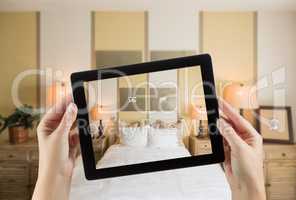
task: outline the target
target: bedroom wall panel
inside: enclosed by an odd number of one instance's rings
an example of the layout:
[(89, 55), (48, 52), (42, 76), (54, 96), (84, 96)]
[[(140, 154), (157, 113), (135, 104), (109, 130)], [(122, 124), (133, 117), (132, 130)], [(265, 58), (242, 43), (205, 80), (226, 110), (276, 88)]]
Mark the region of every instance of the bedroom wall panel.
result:
[(109, 11), (99, 11), (95, 13), (95, 19), (94, 23), (95, 27), (95, 34), (100, 37), (95, 37), (95, 49), (98, 50), (143, 50), (144, 52), (145, 46), (145, 16), (145, 12), (131, 12)]
[(296, 136), (296, 94), (295, 90), (296, 58), (296, 11), (260, 11), (258, 14), (258, 77), (259, 83), (265, 82), (267, 85), (261, 84), (258, 86), (261, 88), (258, 93), (259, 103), (263, 105), (287, 105), (292, 106), (292, 116), (294, 128), (294, 133)]
[[(146, 59), (147, 38), (147, 13), (143, 11), (131, 12), (109, 11), (98, 11), (92, 13), (92, 38), (93, 47), (92, 51), (93, 67), (97, 68), (130, 64), (142, 62)], [(100, 88), (100, 85), (98, 85), (99, 94), (102, 90), (108, 91), (114, 95), (104, 96), (103, 91), (102, 94), (102, 100), (116, 106), (120, 109), (120, 91), (124, 91), (119, 88), (124, 88), (129, 87), (124, 79), (115, 79), (109, 81)], [(147, 112), (124, 111), (118, 113), (118, 117), (122, 120), (129, 121), (134, 121), (140, 119), (147, 119)], [(132, 87), (136, 87), (141, 82), (147, 82), (147, 75), (140, 75), (138, 76), (132, 76), (129, 80)], [(142, 86), (145, 90), (147, 94), (147, 86)]]
[(235, 81), (253, 83), (256, 79), (256, 13), (252, 12), (213, 12), (203, 11), (201, 14), (201, 20), (200, 24), (201, 30), (201, 51), (204, 53), (210, 53), (212, 57), (216, 80), (220, 80)]
[[(0, 66), (1, 70), (0, 89), (1, 93), (0, 102), (0, 114), (5, 115), (11, 114), (11, 112), (16, 108), (12, 100), (12, 86), (14, 81), (19, 74), (27, 70), (34, 70), (38, 69), (38, 58), (38, 43), (39, 32), (38, 13), (36, 12), (0, 12)], [(37, 85), (38, 77), (35, 75), (31, 75), (24, 78), (20, 83), (18, 93), (21, 103), (37, 106), (38, 102), (37, 92), (38, 94), (38, 83)]]

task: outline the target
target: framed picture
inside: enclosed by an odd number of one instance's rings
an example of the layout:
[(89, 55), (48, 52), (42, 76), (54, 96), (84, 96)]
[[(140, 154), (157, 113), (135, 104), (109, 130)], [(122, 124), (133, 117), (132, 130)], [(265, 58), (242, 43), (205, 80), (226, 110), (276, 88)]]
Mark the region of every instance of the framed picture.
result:
[(158, 111), (156, 112), (165, 111), (172, 111), (176, 110), (177, 103), (176, 98), (177, 94), (176, 93), (176, 88), (150, 88), (150, 111)]
[(146, 97), (145, 92), (146, 94), (145, 88), (119, 88), (119, 93), (120, 111), (145, 111), (146, 103)]
[(291, 107), (285, 106), (260, 106), (258, 110), (257, 111), (257, 129), (262, 136), (264, 142), (277, 143), (293, 143), (294, 139), (293, 137), (292, 118), (291, 111)]

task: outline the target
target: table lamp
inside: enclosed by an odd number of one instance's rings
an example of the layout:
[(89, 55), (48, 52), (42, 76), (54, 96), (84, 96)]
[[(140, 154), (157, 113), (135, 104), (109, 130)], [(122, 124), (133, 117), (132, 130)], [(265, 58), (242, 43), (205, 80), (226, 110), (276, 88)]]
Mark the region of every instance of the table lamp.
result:
[(241, 115), (243, 115), (243, 109), (254, 109), (258, 108), (257, 94), (255, 86), (248, 86), (241, 84), (237, 83), (233, 83), (226, 86), (223, 91), (223, 96), (224, 100), (237, 109), (239, 109)]
[(98, 105), (98, 104), (94, 106), (93, 106), (90, 112), (90, 113), (92, 120), (97, 121), (99, 120), (98, 133), (98, 137), (101, 137), (103, 134), (103, 129), (104, 129), (102, 121), (103, 106), (102, 105)]
[(191, 110), (191, 119), (196, 120), (200, 121), (199, 122), (197, 134), (197, 137), (204, 137), (204, 133), (206, 129), (203, 124), (202, 122), (205, 120), (207, 120), (207, 114), (206, 109), (201, 107), (201, 106), (192, 105)]

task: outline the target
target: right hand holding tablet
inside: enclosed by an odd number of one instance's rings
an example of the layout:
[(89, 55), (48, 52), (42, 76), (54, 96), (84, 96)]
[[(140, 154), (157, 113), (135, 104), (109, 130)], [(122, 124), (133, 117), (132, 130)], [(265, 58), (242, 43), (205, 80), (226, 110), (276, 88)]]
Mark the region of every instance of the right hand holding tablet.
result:
[(225, 158), (224, 167), (226, 176), (232, 191), (232, 199), (261, 200), (266, 199), (265, 194), (263, 164), (263, 147), (262, 138), (258, 132), (254, 128), (254, 127), (226, 102), (220, 99), (219, 104), (219, 109), (222, 111), (218, 126), (222, 136), (224, 137), (224, 144)]

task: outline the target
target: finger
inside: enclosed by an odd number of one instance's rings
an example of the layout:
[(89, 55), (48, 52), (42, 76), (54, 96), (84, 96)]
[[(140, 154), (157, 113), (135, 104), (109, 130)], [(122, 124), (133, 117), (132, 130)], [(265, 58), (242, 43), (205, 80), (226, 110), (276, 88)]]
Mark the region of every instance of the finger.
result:
[(221, 134), (227, 142), (232, 150), (238, 149), (239, 148), (246, 144), (245, 143), (236, 132), (231, 125), (226, 122), (225, 120), (221, 119), (219, 119), (218, 124), (219, 129)]
[(78, 130), (77, 125), (78, 125), (77, 120), (72, 124), (71, 131), (71, 132), (76, 133), (78, 134)]
[(225, 114), (224, 114), (222, 110), (219, 110), (219, 117), (225, 119), (226, 121), (230, 121), (229, 120)]
[(223, 141), (224, 151), (225, 159), (223, 163), (223, 165), (225, 173), (230, 173), (231, 175), (232, 171), (230, 165), (231, 167), (231, 150), (229, 145), (225, 139), (223, 137)]
[(228, 162), (230, 159), (230, 152), (231, 150), (229, 145), (225, 139), (223, 137), (223, 142), (224, 152), (225, 158), (225, 162)]
[[(224, 114), (223, 116), (223, 112), (220, 112), (220, 118), (224, 120), (228, 123), (231, 124), (232, 123)], [(221, 116), (221, 114), (222, 114), (222, 115)]]
[(227, 118), (237, 131), (243, 132), (247, 132), (252, 135), (255, 136), (259, 135), (258, 134), (257, 132), (251, 124), (246, 120), (232, 107), (226, 102), (224, 100), (220, 99), (219, 100), (219, 107), (222, 111), (222, 112)]
[(59, 133), (62, 133), (66, 135), (68, 140), (68, 136), (70, 132), (70, 130), (72, 126), (76, 119), (77, 115), (77, 108), (75, 104), (74, 103), (70, 103), (67, 107), (66, 111), (65, 111), (61, 121), (60, 122), (56, 131)]
[(49, 122), (59, 120), (61, 119), (67, 107), (72, 100), (72, 96), (70, 94), (65, 97), (59, 102), (49, 109), (46, 114), (42, 117), (42, 119), (39, 124), (40, 128), (41, 127), (45, 126)]
[(219, 108), (222, 112), (222, 116), (225, 118), (226, 118), (231, 121), (240, 122), (241, 124), (242, 119), (243, 119), (240, 114), (239, 114), (237, 110), (235, 110), (232, 106), (222, 99), (220, 97), (219, 102)]
[(73, 148), (69, 149), (69, 158), (74, 164), (75, 166), (75, 161), (78, 155), (78, 148)]
[(69, 137), (69, 144), (70, 148), (74, 148), (78, 145), (79, 141), (79, 137), (77, 128), (76, 128), (72, 130), (71, 131)]
[(69, 137), (69, 158), (73, 160), (75, 160), (79, 154), (79, 137), (77, 128), (76, 128), (72, 130), (71, 131)]

